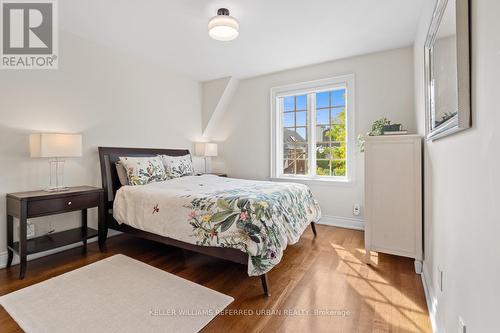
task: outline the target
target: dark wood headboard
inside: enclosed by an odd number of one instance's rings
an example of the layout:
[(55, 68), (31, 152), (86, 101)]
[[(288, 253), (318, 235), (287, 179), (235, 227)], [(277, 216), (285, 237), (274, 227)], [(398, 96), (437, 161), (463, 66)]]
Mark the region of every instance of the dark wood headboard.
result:
[(191, 153), (186, 149), (170, 149), (148, 148), (131, 148), (109, 147), (98, 147), (101, 170), (102, 184), (104, 191), (105, 202), (106, 210), (105, 208), (106, 215), (113, 206), (113, 202), (116, 191), (121, 187), (120, 181), (119, 181), (115, 164), (119, 159), (119, 157), (150, 157), (163, 154), (163, 155), (176, 156), (183, 156)]

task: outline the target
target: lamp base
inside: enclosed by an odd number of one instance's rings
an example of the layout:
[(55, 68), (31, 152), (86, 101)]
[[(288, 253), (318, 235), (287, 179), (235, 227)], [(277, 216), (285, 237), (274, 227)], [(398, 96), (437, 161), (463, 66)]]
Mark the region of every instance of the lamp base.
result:
[(49, 187), (44, 190), (50, 192), (63, 192), (69, 189), (67, 186), (64, 186), (64, 169), (65, 161), (57, 158), (53, 160), (49, 161), (50, 175)]
[(65, 186), (60, 186), (56, 187), (50, 187), (43, 190), (46, 192), (64, 192), (69, 190), (69, 187)]

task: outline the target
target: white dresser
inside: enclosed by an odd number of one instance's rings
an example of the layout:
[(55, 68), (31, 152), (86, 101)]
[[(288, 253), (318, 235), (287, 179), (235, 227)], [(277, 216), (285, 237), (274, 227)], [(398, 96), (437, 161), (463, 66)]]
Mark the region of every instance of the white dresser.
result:
[(396, 136), (379, 136), (367, 137), (365, 145), (365, 203), (366, 207), (365, 246), (367, 251), (374, 251), (414, 258), (416, 272), (421, 274), (422, 255), (422, 137), (415, 135), (398, 135)]

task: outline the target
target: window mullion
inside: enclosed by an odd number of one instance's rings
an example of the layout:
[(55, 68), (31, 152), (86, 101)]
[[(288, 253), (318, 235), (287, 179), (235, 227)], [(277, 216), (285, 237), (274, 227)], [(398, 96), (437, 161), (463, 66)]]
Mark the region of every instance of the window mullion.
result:
[(283, 144), (284, 140), (283, 133), (283, 123), (282, 123), (284, 108), (284, 103), (283, 98), (278, 98), (277, 108), (278, 108), (276, 123), (277, 123), (277, 151), (277, 159), (275, 167), (275, 171), (277, 175), (282, 176), (284, 173), (283, 167), (284, 165), (284, 159), (283, 152), (284, 148)]
[(308, 114), (310, 119), (309, 120), (309, 131), (310, 135), (309, 140), (309, 171), (308, 173), (310, 177), (316, 177), (316, 167), (315, 169), (316, 161), (316, 153), (315, 155), (316, 147), (316, 128), (315, 124), (316, 114), (316, 97), (315, 93), (309, 93), (308, 96), (308, 104), (309, 110)]

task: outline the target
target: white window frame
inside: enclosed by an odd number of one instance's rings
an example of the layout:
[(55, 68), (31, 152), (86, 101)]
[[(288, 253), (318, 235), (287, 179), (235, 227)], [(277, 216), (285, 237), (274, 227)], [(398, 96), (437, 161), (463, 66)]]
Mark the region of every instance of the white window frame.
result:
[[(271, 138), (270, 157), (271, 179), (280, 180), (302, 180), (312, 182), (325, 182), (350, 183), (354, 181), (355, 163), (355, 128), (354, 124), (355, 104), (355, 80), (354, 73), (340, 76), (318, 80), (276, 87), (271, 88), (270, 97), (271, 101)], [(316, 119), (316, 114), (315, 98), (308, 95), (307, 101), (308, 109), (308, 139), (310, 155), (308, 159), (309, 165), (309, 175), (295, 175), (283, 174), (283, 130), (281, 108), (279, 104), (282, 97), (307, 94), (317, 92), (333, 90), (340, 87), (346, 87), (347, 92), (346, 101), (346, 128), (347, 132), (346, 139), (346, 176), (319, 176), (315, 174), (316, 166), (316, 155), (313, 149), (316, 138), (316, 132), (315, 120), (313, 125), (311, 119)]]

